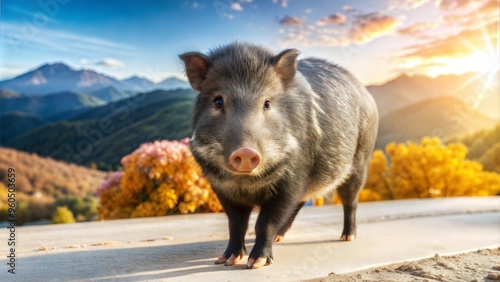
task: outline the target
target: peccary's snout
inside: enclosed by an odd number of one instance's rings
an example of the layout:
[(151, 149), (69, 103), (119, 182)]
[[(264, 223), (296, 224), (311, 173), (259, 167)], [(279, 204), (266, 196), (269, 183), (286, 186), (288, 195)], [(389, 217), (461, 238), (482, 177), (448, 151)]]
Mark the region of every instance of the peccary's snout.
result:
[(233, 152), (230, 157), (230, 163), (234, 170), (238, 172), (247, 173), (251, 172), (258, 167), (261, 161), (261, 157), (259, 153), (255, 150), (251, 148), (247, 147), (243, 147)]

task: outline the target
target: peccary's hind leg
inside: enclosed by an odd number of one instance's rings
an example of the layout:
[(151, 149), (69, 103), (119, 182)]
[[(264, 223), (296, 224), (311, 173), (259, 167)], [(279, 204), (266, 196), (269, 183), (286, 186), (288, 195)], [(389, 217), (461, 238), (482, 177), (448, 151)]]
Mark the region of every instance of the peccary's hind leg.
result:
[(356, 214), (358, 203), (358, 199), (360, 191), (365, 182), (369, 163), (371, 159), (375, 141), (377, 121), (370, 123), (364, 125), (367, 127), (362, 130), (365, 134), (360, 135), (357, 148), (354, 157), (351, 170), (351, 173), (347, 180), (336, 190), (343, 204), (344, 218), (344, 226), (340, 240), (345, 241), (351, 241), (355, 239), (356, 235)]
[(343, 205), (344, 217), (344, 225), (340, 241), (351, 241), (355, 239), (356, 235), (356, 213), (358, 202), (358, 196), (365, 179), (365, 169), (361, 172), (355, 170), (351, 175), (337, 190), (339, 196), (341, 200)]
[(296, 207), (293, 212), (287, 220), (282, 224), (274, 238), (274, 242), (279, 242), (283, 240), (284, 236), (286, 233), (290, 228), (298, 213), (303, 206), (304, 206), (305, 202), (300, 202)]

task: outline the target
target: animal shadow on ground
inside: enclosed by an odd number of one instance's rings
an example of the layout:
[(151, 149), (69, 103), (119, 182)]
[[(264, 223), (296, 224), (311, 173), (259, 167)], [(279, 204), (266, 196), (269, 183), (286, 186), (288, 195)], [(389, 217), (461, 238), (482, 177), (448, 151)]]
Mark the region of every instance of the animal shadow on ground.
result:
[[(18, 278), (30, 280), (35, 279), (54, 281), (84, 280), (97, 281), (109, 280), (130, 281), (164, 279), (184, 276), (197, 273), (229, 271), (242, 271), (245, 267), (246, 257), (236, 265), (227, 267), (214, 264), (215, 259), (221, 255), (227, 245), (227, 240), (217, 240), (204, 242), (169, 245), (99, 249), (85, 249), (51, 254), (49, 250), (44, 254), (22, 258), (23, 266), (29, 267), (30, 271), (23, 272), (20, 268)], [(247, 249), (252, 250), (254, 240), (250, 238), (247, 242)]]

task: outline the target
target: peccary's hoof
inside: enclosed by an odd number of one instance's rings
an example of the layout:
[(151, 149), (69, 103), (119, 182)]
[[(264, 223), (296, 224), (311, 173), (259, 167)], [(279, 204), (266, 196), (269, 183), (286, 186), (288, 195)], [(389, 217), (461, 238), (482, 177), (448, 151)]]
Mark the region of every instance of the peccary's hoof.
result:
[(266, 265), (271, 265), (273, 262), (271, 258), (258, 257), (257, 259), (249, 258), (246, 267), (248, 269), (256, 269)]
[(224, 265), (227, 266), (229, 266), (237, 264), (243, 257), (243, 255), (241, 255), (235, 256), (234, 254), (230, 256), (229, 259), (227, 259)]
[(227, 260), (224, 255), (218, 258), (215, 262), (215, 264), (224, 264), (225, 266), (229, 266), (237, 264), (243, 257), (243, 255), (235, 256), (233, 253)]
[(340, 239), (340, 241), (353, 241), (355, 239), (355, 235), (351, 234), (347, 235), (349, 234), (343, 234)]
[(283, 241), (284, 237), (284, 235), (277, 235), (279, 234), (275, 235), (274, 239), (273, 241), (277, 243), (278, 242), (279, 242)]
[(220, 257), (213, 263), (218, 264), (223, 264), (228, 260), (223, 256)]

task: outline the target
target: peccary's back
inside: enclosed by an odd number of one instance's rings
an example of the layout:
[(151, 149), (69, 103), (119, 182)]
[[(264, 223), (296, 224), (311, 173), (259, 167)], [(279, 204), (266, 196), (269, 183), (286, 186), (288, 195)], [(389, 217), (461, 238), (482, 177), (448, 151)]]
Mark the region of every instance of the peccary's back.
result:
[(315, 196), (329, 188), (338, 186), (354, 171), (364, 171), (370, 158), (374, 145), (378, 127), (378, 115), (375, 102), (363, 85), (348, 72), (340, 67), (323, 60), (314, 58), (309, 58), (299, 61), (298, 70), (304, 77), (312, 88), (315, 112), (317, 121), (321, 130), (321, 139), (318, 150), (315, 155), (315, 164), (310, 174), (310, 184), (308, 190), (308, 197)]

